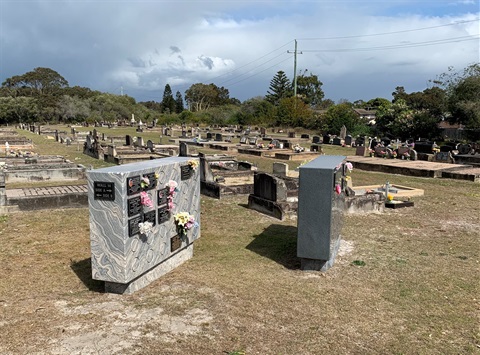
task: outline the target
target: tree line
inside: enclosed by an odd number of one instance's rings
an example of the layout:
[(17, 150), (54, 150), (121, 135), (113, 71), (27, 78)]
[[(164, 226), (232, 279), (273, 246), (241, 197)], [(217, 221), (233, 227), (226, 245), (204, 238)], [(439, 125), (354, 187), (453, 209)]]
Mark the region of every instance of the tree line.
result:
[[(396, 87), (391, 100), (384, 98), (374, 98), (368, 101), (359, 100), (352, 102), (345, 100), (336, 103), (326, 98), (318, 76), (305, 70), (299, 72), (295, 80), (290, 80), (283, 71), (278, 71), (272, 79), (266, 95), (248, 99), (243, 102), (230, 97), (228, 89), (212, 84), (195, 83), (185, 91), (184, 96), (178, 91), (173, 95), (170, 85), (166, 83), (161, 101), (138, 102), (130, 96), (105, 93), (78, 86), (70, 87), (68, 81), (51, 68), (36, 68), (30, 72), (5, 79), (0, 88), (0, 124), (41, 122), (48, 123), (64, 123), (128, 121), (132, 114), (146, 123), (154, 121), (160, 124), (186, 123), (193, 124), (217, 124), (262, 125), (268, 127), (300, 127), (317, 131), (323, 134), (338, 134), (343, 125), (351, 135), (379, 135), (402, 139), (415, 138), (441, 139), (438, 124), (443, 121), (464, 126), (469, 140), (480, 141), (480, 63), (473, 63), (462, 71), (456, 71), (452, 68), (431, 82), (431, 87), (421, 92), (407, 93), (402, 86)], [(362, 118), (358, 113), (358, 109), (368, 110), (376, 115), (374, 120)]]

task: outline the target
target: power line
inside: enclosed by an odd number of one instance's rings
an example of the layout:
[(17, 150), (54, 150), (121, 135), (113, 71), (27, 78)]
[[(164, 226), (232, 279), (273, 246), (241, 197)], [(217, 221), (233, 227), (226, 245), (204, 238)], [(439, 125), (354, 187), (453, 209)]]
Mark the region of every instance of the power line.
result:
[(475, 35), (471, 36), (467, 36), (452, 38), (437, 40), (422, 42), (417, 42), (392, 45), (372, 47), (354, 48), (348, 48), (326, 49), (305, 49), (301, 51), (305, 52), (313, 53), (318, 52), (350, 52), (363, 51), (386, 50), (395, 49), (410, 48), (422, 46), (428, 46), (445, 44), (480, 39), (479, 35)]
[(466, 23), (476, 22), (480, 20), (480, 18), (472, 20), (460, 21), (442, 25), (433, 26), (414, 29), (397, 31), (387, 32), (372, 34), (368, 34), (348, 36), (327, 37), (307, 38), (300, 38), (297, 40), (329, 40), (346, 39), (357, 38), (368, 37), (381, 36), (395, 34), (413, 32), (444, 27), (456, 25)]

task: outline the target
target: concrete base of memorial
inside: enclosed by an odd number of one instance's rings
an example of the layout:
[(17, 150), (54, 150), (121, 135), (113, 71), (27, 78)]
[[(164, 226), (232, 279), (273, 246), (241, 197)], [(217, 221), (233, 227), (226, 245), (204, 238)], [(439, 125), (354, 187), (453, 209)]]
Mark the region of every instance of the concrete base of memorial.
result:
[(145, 287), (162, 276), (166, 274), (193, 257), (193, 243), (183, 249), (137, 278), (126, 284), (105, 281), (105, 292), (119, 294), (131, 294)]
[(334, 265), (334, 262), (339, 250), (340, 246), (341, 236), (336, 242), (331, 251), (331, 256), (329, 260), (310, 259), (306, 258), (301, 258), (301, 270), (306, 271), (326, 271)]

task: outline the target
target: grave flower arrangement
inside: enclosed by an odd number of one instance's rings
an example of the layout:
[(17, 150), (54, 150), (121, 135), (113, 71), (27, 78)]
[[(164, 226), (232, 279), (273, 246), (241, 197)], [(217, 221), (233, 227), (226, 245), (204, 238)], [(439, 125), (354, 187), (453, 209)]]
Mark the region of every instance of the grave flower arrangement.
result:
[(188, 212), (179, 212), (174, 215), (174, 220), (176, 224), (178, 233), (183, 236), (187, 234), (187, 231), (198, 225), (198, 224), (195, 220), (194, 216), (189, 214)]
[(140, 194), (140, 200), (142, 205), (146, 207), (153, 207), (153, 202), (150, 196), (147, 192), (143, 191)]
[(140, 183), (141, 188), (145, 189), (146, 188), (150, 185), (150, 181), (148, 177), (146, 176), (142, 176)]
[(387, 197), (387, 201), (388, 203), (392, 203), (394, 198), (392, 194), (388, 194)]
[(374, 157), (375, 151), (372, 149), (370, 149), (369, 154), (370, 152), (370, 157)]
[(196, 168), (197, 170), (199, 164), (197, 160), (189, 160), (187, 163), (190, 167), (192, 170), (196, 171)]
[(171, 211), (173, 210), (174, 206), (173, 199), (175, 195), (175, 193), (179, 191), (177, 182), (173, 180), (169, 180), (169, 181), (166, 185), (166, 186), (168, 189), (168, 198), (167, 196), (168, 204), (168, 210)]
[(142, 222), (138, 224), (139, 228), (140, 234), (144, 235), (148, 235), (152, 230), (153, 226), (153, 223), (151, 222), (145, 221), (147, 222)]
[(410, 158), (410, 154), (408, 152), (404, 152), (406, 153), (403, 153), (403, 155), (402, 159), (406, 159), (409, 160)]

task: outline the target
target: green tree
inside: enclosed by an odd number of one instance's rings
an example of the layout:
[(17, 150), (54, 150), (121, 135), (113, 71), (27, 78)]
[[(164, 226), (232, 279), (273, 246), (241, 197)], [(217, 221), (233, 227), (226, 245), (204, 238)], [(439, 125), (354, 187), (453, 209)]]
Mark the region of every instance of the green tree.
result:
[(7, 79), (1, 85), (7, 87), (17, 94), (19, 89), (27, 90), (29, 91), (30, 95), (24, 95), (27, 96), (50, 95), (57, 93), (61, 88), (68, 87), (68, 81), (55, 71), (49, 68), (38, 67), (31, 71), (19, 76), (15, 76)]
[(307, 76), (303, 74), (298, 76), (297, 77), (297, 94), (307, 105), (314, 106), (320, 105), (324, 97), (324, 93), (321, 87), (322, 87), (323, 83), (318, 79), (317, 75), (311, 74)]
[(77, 97), (73, 96), (63, 95), (58, 104), (58, 114), (60, 119), (64, 122), (82, 122), (86, 120), (90, 116), (91, 112), (90, 107), (90, 102), (87, 100), (83, 100)]
[(231, 99), (229, 97), (229, 93), (227, 89), (223, 87), (219, 87), (212, 83), (207, 85), (200, 83), (196, 83), (186, 90), (185, 95), (185, 99), (190, 110), (193, 112), (203, 111), (208, 109), (211, 107), (219, 106), (231, 103)]
[(454, 76), (455, 80), (452, 80), (448, 89), (448, 107), (451, 114), (449, 121), (453, 123), (460, 123), (465, 125), (467, 137), (472, 140), (480, 140), (480, 63), (477, 63), (468, 67), (464, 72), (462, 76)]
[(245, 101), (241, 104), (240, 109), (235, 116), (236, 123), (243, 125), (263, 125), (270, 126), (275, 124), (276, 118), (276, 110), (272, 103), (267, 101), (261, 97), (256, 97)]
[(170, 113), (175, 113), (175, 109), (176, 103), (174, 98), (173, 97), (172, 91), (170, 85), (166, 83), (163, 96), (161, 104), (162, 106), (162, 112), (169, 114)]
[(271, 80), (269, 89), (265, 98), (269, 102), (278, 107), (280, 100), (289, 97), (291, 97), (293, 93), (292, 90), (292, 84), (283, 71), (278, 71), (272, 80)]
[(38, 119), (39, 115), (39, 111), (36, 98), (21, 96), (19, 97), (0, 97), (0, 123), (5, 124), (9, 124), (17, 122), (28, 123), (34, 122)]
[(393, 103), (398, 100), (405, 100), (407, 95), (408, 95), (405, 90), (403, 86), (397, 86), (392, 94), (393, 98), (392, 103)]
[(399, 99), (394, 102), (383, 105), (377, 108), (376, 115), (377, 129), (384, 135), (401, 138), (402, 140), (412, 137), (413, 127), (414, 127), (413, 112), (403, 99)]
[(181, 91), (177, 91), (176, 93), (175, 104), (175, 111), (178, 115), (179, 114), (184, 111), (184, 103), (183, 98), (180, 92)]
[(291, 96), (293, 97), (287, 97), (280, 100), (277, 109), (277, 124), (281, 126), (292, 127), (299, 127), (303, 126), (306, 121), (313, 115), (312, 111), (300, 98)]
[(352, 134), (357, 123), (358, 117), (352, 108), (352, 104), (345, 102), (332, 106), (328, 108), (325, 114), (325, 121), (326, 125), (327, 133), (334, 134), (339, 134), (344, 124), (348, 133)]

